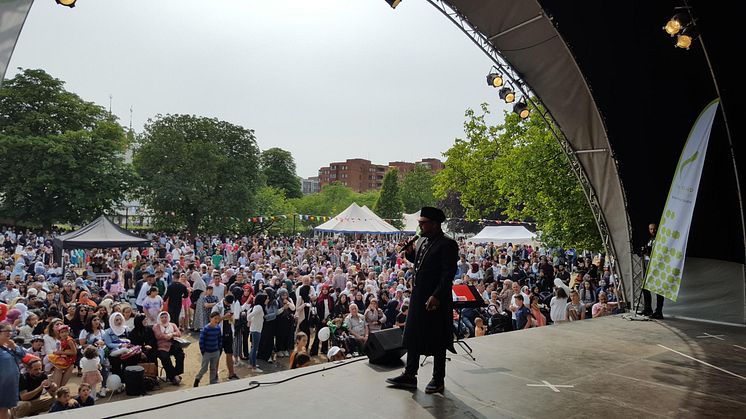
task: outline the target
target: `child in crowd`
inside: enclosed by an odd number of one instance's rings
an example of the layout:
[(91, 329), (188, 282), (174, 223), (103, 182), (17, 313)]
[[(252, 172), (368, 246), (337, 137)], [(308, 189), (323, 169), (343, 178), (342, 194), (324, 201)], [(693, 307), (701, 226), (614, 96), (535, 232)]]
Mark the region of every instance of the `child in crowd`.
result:
[(475, 320), (475, 336), (478, 337), (484, 336), (486, 333), (486, 327), (482, 318), (480, 317), (476, 317)]
[(218, 381), (218, 368), (222, 345), (222, 334), (220, 326), (221, 316), (219, 312), (210, 313), (209, 323), (201, 329), (199, 342), (200, 350), (202, 357), (201, 370), (197, 373), (192, 387), (198, 387), (201, 379), (207, 371), (209, 365), (210, 375), (210, 384), (216, 384)]
[(302, 355), (306, 355), (307, 359), (306, 349), (308, 338), (305, 332), (297, 332), (295, 339), (295, 347), (289, 358), (289, 365), (290, 369), (295, 369), (304, 366), (300, 364), (301, 359), (295, 360)]
[(70, 390), (66, 387), (62, 387), (57, 390), (56, 395), (56, 399), (50, 408), (49, 413), (57, 412), (67, 410), (73, 409), (79, 407), (77, 401), (71, 398), (70, 394)]
[(78, 395), (74, 399), (78, 404), (79, 407), (85, 407), (94, 406), (95, 402), (94, 398), (91, 394), (92, 389), (90, 385), (86, 383), (81, 383), (78, 389)]
[(101, 372), (101, 363), (99, 355), (99, 352), (95, 346), (88, 346), (84, 351), (84, 356), (80, 361), (80, 367), (83, 374), (82, 383), (87, 384), (92, 387), (94, 391), (98, 391), (98, 386), (104, 381)]

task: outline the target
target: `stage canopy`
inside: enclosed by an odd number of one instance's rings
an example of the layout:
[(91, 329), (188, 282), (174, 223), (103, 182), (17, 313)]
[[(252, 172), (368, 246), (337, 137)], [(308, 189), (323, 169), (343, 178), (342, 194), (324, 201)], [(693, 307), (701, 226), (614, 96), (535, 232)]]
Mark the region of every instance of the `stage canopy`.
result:
[(132, 234), (121, 228), (102, 215), (86, 226), (76, 231), (71, 232), (55, 238), (54, 243), (55, 250), (60, 249), (112, 248), (125, 247), (143, 247), (149, 245), (150, 241)]
[(510, 243), (515, 244), (531, 244), (536, 242), (536, 234), (531, 232), (523, 226), (486, 226), (476, 235), (466, 240), (471, 243), (493, 243), (498, 245)]
[(382, 219), (365, 206), (361, 207), (353, 202), (349, 207), (328, 221), (314, 228), (316, 232), (323, 232), (353, 234), (397, 234), (401, 233), (400, 231)]

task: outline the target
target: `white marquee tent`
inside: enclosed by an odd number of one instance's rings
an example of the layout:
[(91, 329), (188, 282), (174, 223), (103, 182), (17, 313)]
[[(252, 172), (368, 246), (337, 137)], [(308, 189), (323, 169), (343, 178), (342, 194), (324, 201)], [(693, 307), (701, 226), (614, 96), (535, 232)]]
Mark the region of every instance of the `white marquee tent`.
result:
[(488, 243), (492, 242), (496, 244), (508, 243), (517, 244), (531, 244), (536, 242), (536, 234), (531, 232), (523, 226), (487, 226), (476, 235), (467, 240), (469, 243)]
[(328, 221), (316, 227), (314, 230), (319, 232), (342, 233), (352, 234), (356, 233), (363, 234), (400, 234), (401, 232), (378, 216), (365, 206), (361, 207), (353, 202), (349, 207)]
[(410, 234), (414, 234), (416, 232), (418, 225), (418, 220), (420, 216), (420, 211), (410, 214), (403, 214), (403, 219), (404, 227), (402, 228), (402, 232)]

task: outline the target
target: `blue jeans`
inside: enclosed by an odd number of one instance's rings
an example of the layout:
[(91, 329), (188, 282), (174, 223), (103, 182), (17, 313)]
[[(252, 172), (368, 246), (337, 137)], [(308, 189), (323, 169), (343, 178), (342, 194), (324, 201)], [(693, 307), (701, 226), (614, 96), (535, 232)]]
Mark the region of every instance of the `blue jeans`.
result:
[(261, 338), (261, 332), (255, 332), (251, 331), (250, 334), (252, 345), (251, 343), (250, 363), (253, 367), (257, 367), (257, 354)]

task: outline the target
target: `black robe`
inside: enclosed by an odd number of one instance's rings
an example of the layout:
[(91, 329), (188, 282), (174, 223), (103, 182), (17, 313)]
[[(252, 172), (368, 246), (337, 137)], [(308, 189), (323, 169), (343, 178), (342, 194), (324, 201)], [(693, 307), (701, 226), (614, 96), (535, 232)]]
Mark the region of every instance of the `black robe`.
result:
[[(404, 346), (408, 351), (422, 355), (434, 355), (443, 352), (447, 349), (455, 353), (453, 346), (453, 317), (452, 284), (457, 270), (458, 254), (458, 244), (444, 235), (437, 238), (430, 239), (430, 244), (420, 265), (416, 267), (412, 293), (403, 338)], [(405, 254), (408, 260), (416, 263), (416, 257), (421, 250), (425, 238), (420, 238), (416, 243), (414, 252)], [(426, 303), (431, 295), (438, 299), (439, 305), (436, 310), (426, 311)]]

